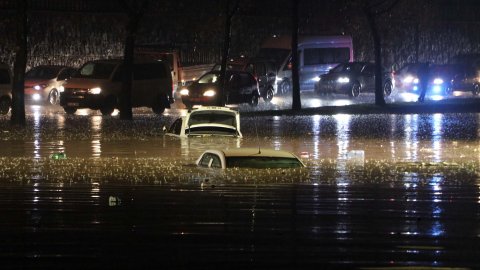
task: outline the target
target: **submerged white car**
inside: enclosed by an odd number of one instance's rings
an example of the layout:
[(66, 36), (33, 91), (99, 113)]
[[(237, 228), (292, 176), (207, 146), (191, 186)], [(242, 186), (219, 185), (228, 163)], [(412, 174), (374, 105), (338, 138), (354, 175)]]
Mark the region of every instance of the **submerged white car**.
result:
[(229, 136), (239, 138), (243, 137), (240, 128), (240, 116), (239, 112), (226, 107), (206, 106), (208, 107), (201, 107), (191, 110), (184, 116), (176, 120), (168, 129), (166, 134), (169, 135), (184, 138), (188, 137), (215, 136)]
[(207, 150), (197, 159), (196, 163), (199, 167), (212, 168), (219, 168), (223, 169), (228, 168), (294, 168), (305, 167), (304, 163), (294, 154), (287, 151), (270, 149), (256, 148), (231, 148), (233, 149), (215, 150)]

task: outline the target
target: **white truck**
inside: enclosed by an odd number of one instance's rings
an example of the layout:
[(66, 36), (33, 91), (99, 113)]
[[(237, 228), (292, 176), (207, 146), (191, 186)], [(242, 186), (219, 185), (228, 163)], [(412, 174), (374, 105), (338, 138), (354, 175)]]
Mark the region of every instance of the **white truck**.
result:
[[(319, 80), (319, 75), (327, 73), (330, 69), (343, 62), (351, 62), (354, 60), (353, 53), (353, 45), (351, 36), (299, 36), (298, 41), (298, 45), (300, 88), (303, 91), (312, 91), (314, 87), (314, 83)], [(274, 36), (264, 40), (257, 57), (273, 60), (277, 66), (277, 93), (282, 94), (288, 93), (291, 89), (291, 36)]]
[(163, 46), (153, 44), (155, 45), (137, 45), (135, 49), (135, 57), (138, 58), (150, 59), (167, 62), (171, 69), (174, 97), (179, 98), (180, 96), (178, 92), (182, 86), (188, 85), (205, 73), (211, 70), (215, 63), (189, 66), (182, 66), (181, 59), (180, 50), (175, 48), (166, 48)]

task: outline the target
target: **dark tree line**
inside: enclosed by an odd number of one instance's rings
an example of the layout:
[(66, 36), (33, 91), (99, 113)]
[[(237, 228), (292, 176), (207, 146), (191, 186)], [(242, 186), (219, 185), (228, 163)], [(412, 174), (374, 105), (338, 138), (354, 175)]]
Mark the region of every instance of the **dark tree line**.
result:
[[(353, 36), (355, 59), (361, 61), (374, 61), (391, 69), (398, 68), (407, 62), (424, 61), (443, 64), (454, 54), (480, 51), (480, 23), (473, 10), (477, 7), (452, 5), (453, 1), (377, 0), (352, 1), (344, 0), (327, 0), (323, 1), (305, 0), (298, 1), (280, 0), (273, 2), (248, 0), (238, 1), (236, 12), (229, 14), (224, 8), (227, 1), (234, 4), (234, 0), (198, 1), (158, 1), (146, 0), (142, 2), (122, 0), (96, 1), (90, 0), (66, 1), (64, 5), (41, 5), (49, 0), (40, 2), (24, 0), (0, 2), (0, 8), (14, 8), (1, 21), (0, 30), (9, 28), (8, 23), (13, 22), (16, 30), (14, 35), (7, 32), (0, 48), (2, 61), (13, 64), (14, 76), (12, 114), (11, 123), (23, 125), (25, 116), (22, 85), (25, 69), (40, 64), (68, 64), (76, 66), (86, 61), (101, 57), (124, 57), (125, 61), (133, 61), (127, 52), (137, 43), (163, 43), (180, 47), (190, 64), (209, 61), (216, 62), (226, 58), (224, 52), (228, 47), (227, 55), (247, 54), (254, 55), (262, 39), (273, 33), (286, 34), (344, 34)], [(128, 90), (124, 90), (120, 103), (122, 107), (121, 119), (132, 119), (128, 103)], [(377, 85), (375, 102), (380, 105), (384, 104), (383, 93)], [(301, 108), (300, 97), (295, 91), (293, 109)], [(89, 20), (77, 20), (79, 15), (88, 16)], [(143, 5), (148, 2), (148, 9), (141, 11)], [(226, 29), (230, 29), (230, 35), (225, 35)], [(450, 7), (450, 14), (444, 7)]]

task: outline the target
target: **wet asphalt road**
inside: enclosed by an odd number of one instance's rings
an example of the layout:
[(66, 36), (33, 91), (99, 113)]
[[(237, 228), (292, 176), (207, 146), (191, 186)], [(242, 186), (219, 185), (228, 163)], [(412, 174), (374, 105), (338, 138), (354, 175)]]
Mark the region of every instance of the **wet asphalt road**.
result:
[[(173, 109), (164, 117), (155, 116), (145, 109), (135, 110), (134, 122), (122, 123), (115, 117), (103, 117), (97, 113), (86, 111), (72, 117), (55, 108), (30, 107), (28, 111), (28, 129), (21, 130), (8, 126), (8, 117), (0, 117), (0, 163), (1, 167), (0, 226), (2, 269), (48, 268), (53, 269), (152, 269), (430, 269), (480, 269), (479, 153), (480, 119), (478, 114), (394, 115), (352, 116), (242, 117), (243, 140), (179, 140), (163, 134), (162, 128), (183, 112)], [(219, 145), (232, 147), (261, 145), (294, 151), (310, 166), (304, 170), (291, 172), (235, 170), (220, 174), (200, 171), (190, 166), (201, 151)], [(47, 157), (54, 152), (67, 152), (67, 160), (52, 161)]]

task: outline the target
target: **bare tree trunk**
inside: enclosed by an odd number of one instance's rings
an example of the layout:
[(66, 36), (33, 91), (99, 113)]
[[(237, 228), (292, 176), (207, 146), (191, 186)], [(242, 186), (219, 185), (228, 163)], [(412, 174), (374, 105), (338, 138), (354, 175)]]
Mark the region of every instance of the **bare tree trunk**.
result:
[(134, 52), (136, 35), (139, 22), (147, 5), (147, 1), (144, 1), (141, 8), (138, 7), (136, 1), (132, 7), (125, 0), (121, 0), (121, 3), (128, 12), (128, 17), (127, 34), (125, 42), (123, 65), (123, 73), (122, 88), (119, 101), (120, 113), (120, 119), (125, 120), (133, 120), (132, 103), (132, 84), (134, 60)]
[(369, 25), (372, 33), (374, 44), (375, 69), (375, 104), (382, 106), (386, 104), (385, 102), (383, 90), (383, 78), (381, 50), (381, 42), (376, 23), (375, 19), (375, 15), (371, 13), (371, 11), (366, 9), (365, 11)]
[(235, 13), (238, 6), (238, 2), (239, 1), (235, 0), (233, 9), (231, 10), (230, 4), (231, 0), (226, 0), (225, 11), (225, 19), (224, 40), (224, 44), (222, 54), (221, 67), (220, 74), (219, 89), (218, 89), (216, 105), (219, 106), (225, 106), (226, 102), (226, 94), (225, 87), (227, 83), (226, 72), (226, 68), (227, 60), (229, 56), (231, 37), (231, 24), (232, 18)]
[(420, 41), (419, 41), (420, 39), (419, 35), (420, 35), (419, 25), (418, 21), (415, 25), (415, 34), (414, 38), (415, 48), (415, 63), (418, 63), (419, 59), (419, 55)]
[(137, 28), (138, 22), (138, 18), (136, 16), (130, 17), (129, 20), (126, 40), (125, 41), (124, 55), (123, 62), (123, 69), (122, 88), (120, 96), (119, 104), (120, 110), (120, 119), (125, 120), (132, 120), (133, 116), (132, 107), (131, 97), (132, 87), (133, 67), (134, 59), (135, 35)]
[(17, 14), (16, 18), (17, 30), (14, 69), (12, 91), (12, 105), (11, 124), (15, 125), (24, 126), (26, 125), (25, 113), (24, 88), (25, 72), (27, 60), (27, 38), (28, 32), (27, 9), (27, 0), (17, 0)]
[(299, 0), (292, 0), (292, 6), (293, 4), (292, 13), (292, 37), (291, 41), (292, 55), (292, 110), (301, 110), (300, 87), (299, 81), (298, 58), (298, 12)]

